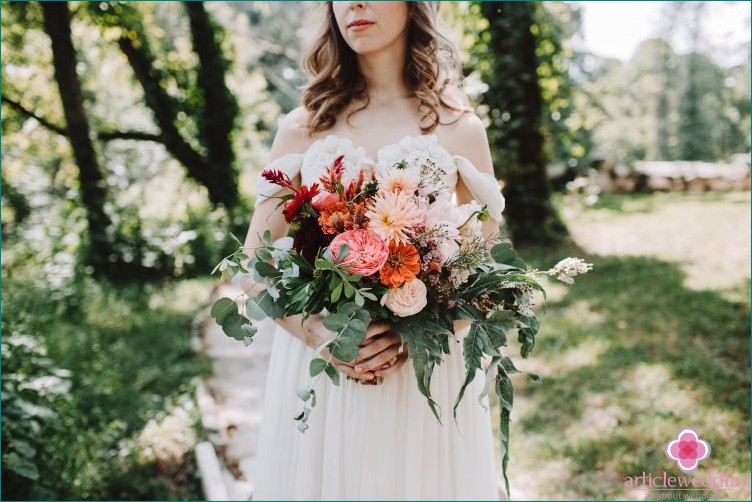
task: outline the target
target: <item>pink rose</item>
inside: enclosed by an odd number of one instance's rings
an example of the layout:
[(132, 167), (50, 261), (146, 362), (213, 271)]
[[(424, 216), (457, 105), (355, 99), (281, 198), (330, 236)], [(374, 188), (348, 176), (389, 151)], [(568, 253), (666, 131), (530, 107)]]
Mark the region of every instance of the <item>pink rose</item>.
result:
[(333, 260), (337, 261), (338, 252), (343, 243), (349, 246), (349, 252), (341, 263), (352, 274), (360, 274), (364, 276), (369, 276), (379, 271), (387, 260), (390, 253), (386, 244), (376, 233), (363, 229), (356, 229), (346, 231), (336, 236), (329, 246)]

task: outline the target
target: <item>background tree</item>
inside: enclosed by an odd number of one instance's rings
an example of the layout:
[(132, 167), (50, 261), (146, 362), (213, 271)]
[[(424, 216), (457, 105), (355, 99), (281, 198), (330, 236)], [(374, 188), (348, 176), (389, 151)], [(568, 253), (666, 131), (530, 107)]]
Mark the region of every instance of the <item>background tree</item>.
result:
[(503, 192), (508, 204), (505, 213), (511, 238), (517, 245), (558, 242), (567, 236), (567, 230), (551, 202), (551, 187), (547, 178), (543, 135), (541, 130), (543, 105), (538, 78), (539, 60), (536, 54), (540, 29), (538, 22), (539, 4), (527, 2), (473, 2), (487, 22), (486, 28), (481, 29), (475, 51), (483, 82), (489, 87), (478, 100), (487, 107), (490, 121), (488, 132), (498, 176), (504, 179)]
[(87, 214), (89, 243), (85, 256), (85, 263), (93, 266), (96, 272), (105, 273), (111, 270), (107, 263), (113, 263), (117, 268), (118, 257), (112, 245), (112, 238), (108, 236), (108, 231), (112, 231), (112, 222), (104, 210), (105, 201), (107, 196), (102, 174), (90, 133), (80, 81), (76, 72), (77, 62), (76, 52), (71, 37), (70, 14), (67, 2), (41, 2), (44, 15), (44, 27), (51, 41), (55, 79), (58, 87), (66, 122), (64, 131), (70, 142), (79, 171), (79, 181), (81, 188), (81, 199)]

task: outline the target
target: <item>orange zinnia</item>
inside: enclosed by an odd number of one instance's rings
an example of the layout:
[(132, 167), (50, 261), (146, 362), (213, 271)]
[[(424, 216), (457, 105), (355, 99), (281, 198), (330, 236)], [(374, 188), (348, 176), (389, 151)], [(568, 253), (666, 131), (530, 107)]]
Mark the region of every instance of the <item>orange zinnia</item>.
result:
[(379, 273), (382, 284), (392, 289), (399, 287), (405, 282), (413, 279), (420, 270), (420, 257), (418, 251), (412, 244), (406, 243), (398, 243), (392, 240), (389, 244), (389, 257)]

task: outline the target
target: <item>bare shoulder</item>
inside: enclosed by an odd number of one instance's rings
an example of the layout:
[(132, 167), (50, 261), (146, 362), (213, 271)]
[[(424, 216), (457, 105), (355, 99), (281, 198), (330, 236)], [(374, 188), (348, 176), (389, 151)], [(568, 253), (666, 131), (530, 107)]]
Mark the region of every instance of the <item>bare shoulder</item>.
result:
[(308, 148), (310, 140), (308, 134), (309, 112), (302, 106), (292, 110), (279, 120), (278, 127), (272, 146), (270, 154), (270, 161), (285, 155), (295, 153), (302, 153)]
[(449, 152), (466, 158), (481, 171), (493, 173), (493, 169), (486, 127), (481, 118), (472, 109), (462, 113), (452, 125), (444, 126), (443, 134), (440, 140)]

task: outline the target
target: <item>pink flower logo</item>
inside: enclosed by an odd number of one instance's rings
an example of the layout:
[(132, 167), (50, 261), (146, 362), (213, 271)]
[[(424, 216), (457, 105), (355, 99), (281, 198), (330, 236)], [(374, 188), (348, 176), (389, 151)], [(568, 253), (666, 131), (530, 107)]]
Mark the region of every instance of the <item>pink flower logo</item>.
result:
[(671, 441), (666, 444), (665, 450), (666, 456), (677, 462), (680, 469), (685, 472), (690, 472), (697, 469), (699, 462), (709, 457), (711, 449), (708, 442), (700, 439), (694, 430), (687, 428), (680, 432), (678, 438)]

